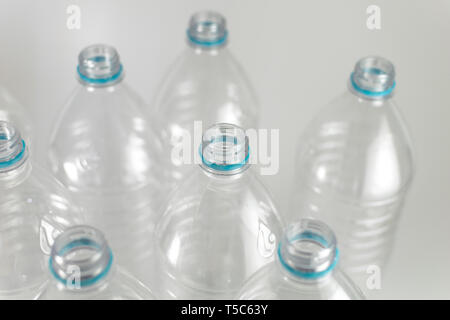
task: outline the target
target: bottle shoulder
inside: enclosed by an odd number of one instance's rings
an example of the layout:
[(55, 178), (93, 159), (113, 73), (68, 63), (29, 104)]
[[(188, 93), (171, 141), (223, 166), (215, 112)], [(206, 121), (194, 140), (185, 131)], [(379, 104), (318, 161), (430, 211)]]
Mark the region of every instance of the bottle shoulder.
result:
[(116, 266), (111, 270), (112, 274), (102, 283), (91, 288), (75, 288), (67, 289), (65, 285), (52, 278), (47, 281), (46, 285), (37, 296), (37, 300), (115, 300), (154, 300), (155, 298), (151, 290), (124, 269), (119, 266)]
[(53, 204), (53, 206), (68, 209), (75, 212), (78, 211), (77, 207), (72, 204), (72, 200), (70, 195), (60, 182), (51, 175), (49, 171), (43, 168), (35, 162), (24, 163), (23, 168), (17, 168), (17, 175), (15, 181), (11, 181), (7, 184), (2, 183), (2, 190), (4, 190), (0, 198), (4, 202), (14, 198), (26, 202), (31, 206), (42, 206), (43, 203)]
[(232, 298), (248, 276), (273, 259), (277, 242), (282, 233), (282, 224), (277, 213), (271, 205), (269, 200), (256, 194), (252, 188), (236, 186), (240, 182), (233, 182), (229, 185), (221, 183), (206, 181), (199, 187), (189, 184), (181, 188), (182, 192), (171, 199), (156, 227), (155, 232), (156, 253), (163, 281), (167, 281), (168, 290), (178, 297), (187, 298), (198, 295), (202, 298), (212, 297), (221, 298)]
[[(159, 87), (154, 103), (155, 111), (166, 114), (162, 122), (180, 118), (179, 122), (188, 116), (188, 119), (208, 121), (208, 124), (216, 122), (227, 122), (236, 123), (245, 127), (255, 126), (251, 120), (258, 117), (259, 104), (253, 88), (246, 74), (239, 64), (226, 49), (221, 49), (217, 55), (201, 53), (197, 53), (189, 47), (170, 68)], [(230, 118), (232, 114), (238, 119)]]
[(86, 85), (80, 83), (76, 85), (64, 103), (60, 111), (60, 116), (69, 113), (73, 117), (79, 114), (84, 116), (85, 113), (94, 114), (98, 110), (118, 113), (123, 116), (128, 113), (134, 116), (144, 117), (144, 110), (145, 102), (139, 94), (135, 91), (123, 80), (120, 82), (113, 85), (102, 87), (97, 87)]
[(339, 196), (339, 194), (369, 201), (376, 201), (392, 199), (406, 192), (411, 182), (414, 172), (413, 148), (407, 127), (396, 106), (392, 100), (377, 102), (365, 100), (348, 93), (342, 95), (321, 110), (318, 115), (309, 125), (300, 137), (296, 153), (296, 179), (303, 184), (307, 184), (309, 189), (313, 190), (317, 193), (325, 193), (331, 190)]
[(245, 282), (237, 298), (243, 300), (268, 299), (273, 300), (359, 300), (364, 299), (363, 295), (350, 279), (338, 269), (334, 270), (332, 274), (326, 276), (322, 279), (308, 280), (310, 279), (297, 279), (293, 276), (289, 276), (276, 261), (274, 261), (257, 272)]
[(250, 168), (245, 171), (241, 174), (234, 176), (221, 176), (212, 174), (205, 171), (198, 165), (191, 170), (191, 172), (186, 179), (178, 184), (172, 194), (171, 197), (173, 203), (187, 199), (192, 199), (195, 205), (200, 205), (203, 201), (208, 201), (209, 197), (218, 198), (237, 204), (244, 201), (259, 201), (265, 206), (267, 210), (274, 212), (278, 216), (277, 210), (273, 202), (271, 194), (263, 183), (258, 177), (256, 172)]
[(135, 190), (151, 185), (160, 181), (162, 143), (155, 131), (155, 126), (145, 115), (139, 99), (122, 83), (115, 86), (97, 89), (81, 86), (77, 88), (62, 111), (55, 125), (50, 139), (48, 160), (52, 171), (63, 184), (72, 190), (87, 190), (96, 191), (110, 189), (116, 192), (124, 189)]
[(69, 226), (83, 223), (85, 220), (81, 211), (74, 202), (71, 196), (59, 182), (50, 174), (38, 165), (33, 163), (29, 165), (27, 175), (16, 184), (9, 186), (0, 197), (0, 205), (1, 211), (0, 218), (4, 221), (11, 219), (16, 219), (16, 224), (9, 229), (4, 230), (16, 230), (17, 234), (28, 233), (29, 237), (23, 238), (26, 241), (32, 237), (36, 238), (41, 250), (45, 253), (49, 254), (51, 246), (56, 236)]

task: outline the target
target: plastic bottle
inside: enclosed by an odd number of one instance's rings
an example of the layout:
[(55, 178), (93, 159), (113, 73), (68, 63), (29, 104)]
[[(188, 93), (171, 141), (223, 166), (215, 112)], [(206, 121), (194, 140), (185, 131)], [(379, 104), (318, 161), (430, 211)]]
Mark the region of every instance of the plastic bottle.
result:
[(48, 265), (48, 272), (50, 279), (37, 298), (44, 300), (85, 300), (89, 299), (102, 300), (131, 300), (154, 299), (151, 291), (140, 282), (115, 263), (113, 253), (103, 235), (100, 231), (90, 226), (80, 225), (68, 229), (59, 236), (54, 243)]
[(339, 252), (336, 239), (332, 230), (323, 222), (312, 219), (304, 219), (296, 223), (290, 225), (286, 230), (279, 244), (277, 259), (254, 274), (245, 284), (238, 295), (238, 299), (251, 300), (348, 300), (357, 300), (364, 299), (364, 295), (348, 276), (339, 269)]
[(356, 63), (354, 71), (350, 76), (349, 89), (321, 111), (317, 117), (310, 123), (300, 140), (296, 161), (297, 171), (296, 175), (293, 212), (298, 215), (313, 216), (326, 222), (335, 231), (340, 243), (342, 258), (342, 267), (350, 274), (363, 276), (361, 288), (365, 288), (365, 281), (371, 269), (384, 267), (393, 246), (396, 225), (402, 206), (413, 176), (413, 158), (410, 137), (404, 121), (392, 98), (395, 86), (395, 67), (385, 58), (370, 56), (362, 59)]
[(152, 273), (149, 266), (152, 262), (150, 249), (154, 226), (158, 213), (160, 194), (164, 190), (163, 169), (159, 158), (161, 145), (153, 130), (153, 123), (145, 117), (141, 100), (124, 82), (124, 70), (117, 52), (113, 47), (99, 44), (90, 46), (81, 51), (79, 58), (78, 72), (79, 84), (62, 111), (54, 128), (50, 143), (49, 159), (52, 170), (56, 176), (72, 193), (86, 214), (87, 223), (102, 230), (108, 238), (118, 262), (143, 280)]
[(180, 185), (171, 196), (169, 203), (156, 229), (157, 258), (159, 265), (160, 289), (158, 295), (165, 299), (230, 299), (234, 297), (246, 278), (261, 267), (274, 259), (275, 247), (282, 228), (282, 222), (270, 196), (266, 189), (249, 167), (249, 140), (243, 129), (231, 124), (217, 124), (204, 131), (201, 148), (201, 164), (189, 178)]
[[(187, 47), (171, 68), (162, 83), (155, 99), (153, 108), (160, 117), (161, 125), (161, 138), (164, 143), (173, 147), (181, 144), (185, 135), (193, 136), (194, 121), (202, 121), (203, 127), (208, 127), (216, 123), (230, 123), (246, 128), (257, 128), (259, 113), (259, 108), (255, 94), (243, 70), (227, 47), (228, 39), (228, 33), (225, 18), (217, 12), (206, 11), (194, 14), (190, 19), (187, 31)], [(171, 174), (173, 181), (180, 181), (186, 178), (190, 171), (190, 167), (183, 164), (182, 157), (172, 157), (167, 153), (166, 162), (172, 164)]]
[(9, 122), (0, 121), (0, 300), (7, 299), (30, 299), (34, 297), (46, 281), (45, 264), (55, 237), (68, 226), (83, 222), (80, 213), (70, 200), (63, 187), (47, 173), (31, 162), (26, 142), (22, 138), (19, 131)]

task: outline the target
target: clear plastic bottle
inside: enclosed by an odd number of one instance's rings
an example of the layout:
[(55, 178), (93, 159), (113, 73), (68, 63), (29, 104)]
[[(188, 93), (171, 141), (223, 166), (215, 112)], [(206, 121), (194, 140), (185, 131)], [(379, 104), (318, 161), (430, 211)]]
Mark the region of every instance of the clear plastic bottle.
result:
[(161, 280), (158, 294), (164, 299), (229, 299), (234, 297), (246, 278), (265, 264), (273, 261), (276, 243), (282, 229), (282, 222), (270, 196), (266, 189), (249, 167), (249, 150), (248, 139), (243, 129), (231, 124), (217, 124), (204, 131), (201, 152), (202, 163), (198, 169), (175, 190), (163, 215), (156, 228), (157, 259), (159, 263), (159, 276)]
[(33, 299), (46, 280), (45, 264), (55, 237), (66, 228), (71, 225), (83, 223), (80, 213), (69, 199), (63, 186), (44, 171), (31, 162), (26, 143), (21, 137), (20, 133), (10, 122), (0, 121), (0, 299)]
[(6, 88), (0, 86), (0, 121), (6, 121), (12, 123), (21, 133), (24, 140), (28, 142), (28, 146), (30, 146), (32, 142), (31, 140), (33, 137), (32, 130), (32, 122), (29, 115), (27, 111), (11, 94)]
[(155, 222), (158, 217), (159, 198), (163, 187), (163, 168), (159, 159), (161, 145), (153, 129), (153, 123), (145, 118), (142, 101), (124, 82), (123, 68), (117, 52), (113, 47), (99, 44), (90, 46), (81, 51), (79, 58), (78, 72), (79, 84), (62, 111), (56, 124), (50, 140), (49, 159), (52, 170), (57, 178), (70, 190), (86, 214), (87, 223), (102, 230), (108, 238), (119, 263), (142, 279), (149, 275), (149, 265), (152, 261), (150, 247)]
[(103, 235), (100, 231), (90, 226), (80, 225), (68, 229), (57, 237), (53, 246), (48, 264), (48, 272), (50, 279), (46, 285), (39, 294), (37, 299), (44, 300), (85, 300), (89, 299), (100, 300), (153, 300), (154, 296), (148, 288), (115, 263), (113, 253)]
[[(153, 108), (161, 118), (161, 137), (165, 145), (175, 147), (181, 144), (185, 135), (193, 136), (194, 121), (202, 121), (204, 129), (216, 123), (228, 123), (235, 124), (244, 128), (257, 128), (259, 113), (259, 109), (256, 97), (246, 75), (227, 47), (228, 33), (225, 18), (218, 13), (208, 11), (195, 13), (190, 20), (187, 32), (187, 40), (188, 46), (171, 68), (162, 83), (154, 102)], [(190, 171), (190, 166), (183, 165), (182, 158), (171, 157), (168, 153), (166, 162), (172, 164), (171, 176), (175, 182), (185, 179)]]
[[(296, 159), (297, 171), (295, 177), (294, 212), (299, 215), (309, 215), (325, 221), (335, 232), (339, 240), (342, 256), (342, 267), (353, 277), (359, 275), (364, 279), (368, 277), (369, 267), (375, 266), (383, 268), (392, 248), (396, 225), (405, 197), (413, 176), (413, 156), (409, 134), (404, 121), (392, 98), (395, 85), (395, 75), (394, 66), (387, 60), (381, 57), (371, 56), (358, 61), (350, 78), (349, 89), (321, 111), (308, 127), (301, 138)], [(365, 283), (359, 281), (361, 288), (365, 288)]]
[(290, 225), (286, 230), (278, 247), (277, 260), (257, 271), (252, 277), (248, 279), (238, 295), (238, 299), (249, 300), (360, 300), (365, 298), (358, 287), (339, 269), (339, 251), (334, 233), (326, 224), (318, 220), (310, 219), (303, 219), (298, 222)]

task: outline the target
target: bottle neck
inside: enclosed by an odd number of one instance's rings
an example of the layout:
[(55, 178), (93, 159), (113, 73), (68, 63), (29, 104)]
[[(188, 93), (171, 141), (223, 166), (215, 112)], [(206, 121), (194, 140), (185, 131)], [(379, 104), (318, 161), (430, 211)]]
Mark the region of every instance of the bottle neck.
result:
[(111, 270), (113, 263), (113, 255), (102, 233), (98, 230), (89, 226), (76, 226), (68, 229), (57, 237), (52, 248), (49, 264), (49, 268), (52, 275), (63, 288), (69, 290), (88, 290), (100, 286), (106, 282)]
[(226, 28), (226, 21), (224, 17), (218, 13), (209, 11), (204, 12), (198, 12), (191, 17), (187, 31), (187, 40), (189, 45), (197, 50), (204, 51), (216, 51), (225, 46), (226, 46), (228, 39), (228, 32)]
[(219, 123), (207, 129), (202, 136), (202, 143), (199, 151), (202, 162), (200, 166), (206, 173), (219, 177), (238, 177), (250, 167), (249, 158), (249, 141), (243, 129), (235, 125), (222, 123)]
[(83, 49), (79, 55), (79, 62), (77, 68), (78, 79), (82, 85), (92, 87), (107, 87), (115, 85), (123, 80), (124, 76), (123, 67), (120, 61), (119, 55), (113, 47), (99, 44), (97, 45), (93, 45)]
[(299, 222), (289, 226), (278, 246), (278, 261), (284, 271), (291, 277), (303, 282), (313, 282), (322, 281), (328, 278), (337, 265), (339, 255), (334, 234), (328, 226), (320, 221), (312, 219), (303, 219)]
[(352, 93), (364, 99), (371, 100), (384, 100), (388, 99), (393, 95), (396, 84), (395, 79), (395, 70), (393, 65), (386, 59), (379, 57), (372, 57), (374, 56), (364, 58), (357, 62), (349, 80), (349, 88)]
[(29, 156), (28, 149), (25, 142), (21, 137), (20, 133), (10, 122), (0, 121), (0, 180), (3, 187), (10, 187), (22, 181), (21, 177), (27, 177), (31, 167), (29, 160)]

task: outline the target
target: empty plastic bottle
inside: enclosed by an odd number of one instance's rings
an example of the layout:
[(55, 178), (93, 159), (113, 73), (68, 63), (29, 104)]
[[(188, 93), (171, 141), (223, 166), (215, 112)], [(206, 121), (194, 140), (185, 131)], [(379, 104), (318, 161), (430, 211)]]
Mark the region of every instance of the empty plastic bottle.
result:
[(339, 269), (339, 251), (334, 233), (325, 223), (312, 219), (304, 219), (289, 226), (286, 230), (279, 244), (277, 259), (273, 262), (257, 271), (252, 277), (248, 279), (238, 295), (238, 299), (251, 300), (334, 300), (357, 300), (364, 299), (364, 296), (357, 286)]
[(103, 235), (100, 231), (90, 226), (80, 225), (68, 229), (57, 237), (53, 246), (48, 264), (49, 281), (39, 294), (37, 299), (48, 300), (74, 300), (78, 299), (113, 300), (131, 300), (154, 299), (150, 290), (130, 274), (115, 263), (113, 253)]
[(149, 274), (149, 264), (151, 260), (150, 245), (159, 204), (159, 193), (163, 188), (162, 168), (159, 161), (160, 143), (153, 131), (152, 123), (145, 118), (141, 100), (124, 82), (123, 67), (115, 48), (105, 45), (93, 45), (82, 50), (79, 56), (78, 75), (80, 83), (62, 111), (51, 136), (49, 158), (52, 170), (56, 176), (72, 193), (86, 214), (87, 223), (102, 230), (108, 238), (119, 263), (137, 275), (140, 279)]
[(383, 268), (392, 248), (396, 223), (413, 176), (412, 148), (408, 131), (397, 107), (393, 101), (392, 96), (395, 86), (395, 75), (394, 66), (384, 58), (372, 56), (364, 58), (356, 63), (354, 71), (350, 77), (349, 90), (323, 109), (307, 128), (300, 141), (296, 162), (297, 169), (294, 195), (295, 213), (302, 215), (309, 215), (325, 221), (335, 232), (339, 240), (342, 256), (342, 266), (347, 272), (361, 275), (367, 277), (368, 268)]
[(201, 165), (191, 176), (178, 187), (171, 197), (168, 205), (156, 229), (157, 259), (159, 263), (160, 290), (158, 294), (164, 299), (229, 299), (234, 297), (246, 278), (258, 269), (274, 259), (275, 247), (282, 228), (282, 222), (269, 194), (257, 177), (249, 168), (249, 148), (248, 139), (243, 129), (231, 124), (217, 124), (206, 130), (203, 135), (201, 149)]
[(29, 146), (33, 137), (32, 130), (32, 122), (29, 115), (27, 111), (10, 93), (6, 88), (0, 86), (0, 121), (6, 121), (12, 123), (19, 131), (22, 135), (24, 140), (28, 142)]
[(29, 299), (34, 298), (38, 291), (45, 283), (46, 279), (45, 264), (55, 237), (66, 228), (71, 225), (82, 223), (82, 217), (67, 195), (63, 186), (33, 163), (30, 159), (26, 143), (21, 137), (20, 133), (10, 122), (0, 121), (0, 299)]
[[(187, 40), (188, 46), (183, 53), (176, 61), (163, 81), (154, 102), (153, 107), (161, 118), (161, 137), (165, 145), (175, 147), (181, 144), (185, 135), (193, 136), (194, 121), (203, 121), (203, 127), (208, 127), (216, 123), (228, 123), (235, 124), (244, 128), (257, 128), (259, 108), (252, 88), (243, 70), (227, 48), (228, 34), (225, 18), (218, 13), (208, 11), (194, 14), (190, 20), (187, 32)], [(171, 174), (173, 181), (182, 180), (190, 173), (190, 167), (183, 164), (183, 157), (172, 157), (168, 152), (166, 162), (172, 164)]]

